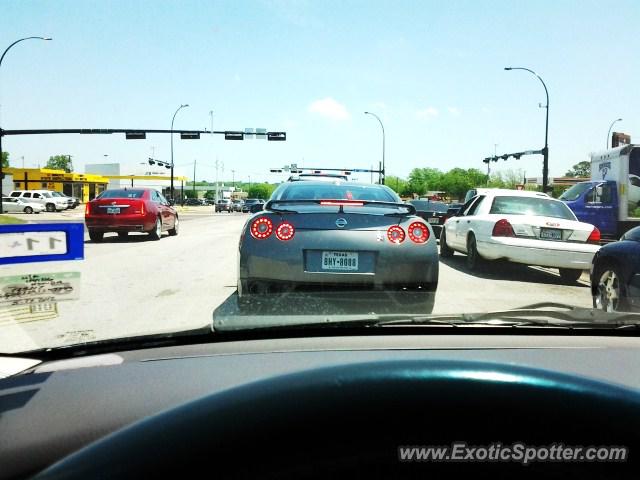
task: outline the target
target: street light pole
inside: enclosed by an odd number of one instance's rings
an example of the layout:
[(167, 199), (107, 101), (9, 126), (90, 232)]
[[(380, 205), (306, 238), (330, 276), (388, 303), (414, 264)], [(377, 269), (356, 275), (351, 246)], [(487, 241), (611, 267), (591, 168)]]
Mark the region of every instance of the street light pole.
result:
[(609, 146), (609, 142), (611, 131), (615, 123), (619, 122), (623, 120), (622, 118), (618, 118), (612, 122), (609, 128), (607, 136), (606, 147), (607, 151), (610, 147)]
[[(171, 175), (170, 185), (171, 199), (175, 202), (174, 189), (174, 169), (173, 146), (173, 136), (174, 138), (173, 130), (175, 118), (177, 114), (181, 109), (190, 106), (187, 104), (181, 104), (175, 112), (172, 119), (171, 126), (171, 158), (170, 177)], [(184, 192), (181, 193), (184, 195)]]
[[(3, 53), (0, 57), (0, 67), (5, 56), (10, 49), (18, 43), (28, 40), (32, 39), (36, 39), (48, 41), (53, 39), (49, 37), (32, 36), (19, 39), (15, 41), (6, 48)], [(2, 156), (2, 141), (3, 131), (0, 126), (0, 214), (3, 213), (3, 209), (1, 208), (2, 188), (2, 183), (4, 175), (3, 173)]]
[(382, 131), (382, 166), (380, 176), (380, 183), (384, 185), (385, 183), (385, 133), (384, 126), (380, 118), (374, 113), (365, 111), (364, 113), (373, 116), (377, 119), (380, 124)]
[(549, 115), (549, 96), (547, 87), (545, 83), (539, 75), (532, 70), (527, 68), (521, 67), (505, 67), (504, 69), (508, 71), (515, 70), (523, 70), (528, 72), (534, 75), (539, 79), (543, 86), (545, 91), (546, 97), (546, 105), (545, 140), (545, 145), (543, 149), (543, 192), (547, 193), (548, 179), (548, 137)]

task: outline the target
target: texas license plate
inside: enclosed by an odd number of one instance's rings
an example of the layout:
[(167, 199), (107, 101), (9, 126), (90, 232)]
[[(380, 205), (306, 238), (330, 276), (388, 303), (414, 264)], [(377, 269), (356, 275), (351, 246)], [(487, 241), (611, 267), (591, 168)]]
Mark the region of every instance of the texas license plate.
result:
[(322, 270), (358, 271), (358, 264), (359, 256), (357, 252), (322, 251)]
[(540, 237), (540, 239), (558, 240), (562, 240), (562, 230), (558, 229), (541, 228)]
[(107, 214), (119, 214), (120, 212), (120, 208), (118, 207), (108, 207), (107, 210)]
[(435, 217), (431, 217), (433, 218), (428, 218), (428, 223), (434, 224), (438, 224), (439, 222), (439, 218)]

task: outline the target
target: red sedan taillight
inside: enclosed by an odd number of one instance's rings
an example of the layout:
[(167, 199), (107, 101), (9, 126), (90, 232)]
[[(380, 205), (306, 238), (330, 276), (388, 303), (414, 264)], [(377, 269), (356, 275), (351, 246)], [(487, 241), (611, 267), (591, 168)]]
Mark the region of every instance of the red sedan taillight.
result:
[(267, 217), (259, 217), (252, 222), (250, 229), (251, 234), (254, 238), (259, 239), (266, 239), (272, 234), (273, 230), (273, 224), (271, 220)]
[(85, 205), (85, 216), (90, 215), (90, 204), (88, 201)]
[(415, 222), (410, 224), (408, 228), (408, 235), (411, 240), (415, 243), (424, 243), (428, 240), (430, 235), (428, 227), (424, 224), (420, 222)]
[(587, 243), (598, 244), (600, 243), (601, 239), (601, 234), (598, 228), (594, 227), (593, 231), (592, 231), (587, 240)]
[(392, 225), (387, 231), (387, 236), (390, 242), (394, 243), (399, 244), (403, 242), (405, 238), (405, 232), (401, 227), (397, 225)]
[(515, 234), (511, 224), (506, 219), (502, 219), (495, 223), (492, 233), (492, 236), (497, 237), (515, 237)]
[(286, 241), (290, 240), (294, 237), (295, 233), (295, 229), (293, 225), (287, 222), (284, 222), (279, 225), (276, 230), (276, 237), (282, 241)]

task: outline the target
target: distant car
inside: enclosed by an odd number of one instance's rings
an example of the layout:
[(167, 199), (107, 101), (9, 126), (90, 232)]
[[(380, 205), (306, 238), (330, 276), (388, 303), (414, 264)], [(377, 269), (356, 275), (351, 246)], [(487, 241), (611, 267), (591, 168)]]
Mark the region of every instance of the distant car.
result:
[(69, 207), (69, 203), (67, 199), (53, 194), (58, 192), (53, 192), (49, 190), (14, 190), (8, 195), (13, 198), (19, 198), (26, 201), (43, 204), (47, 212), (53, 212), (66, 210)]
[(69, 196), (63, 193), (55, 191), (51, 191), (52, 195), (58, 197), (66, 199), (68, 204), (68, 208), (71, 209), (75, 209), (79, 204), (79, 200), (75, 197)]
[(374, 291), (394, 292), (399, 295), (404, 291), (416, 292), (420, 302), (431, 303), (438, 281), (438, 259), (436, 239), (429, 225), (416, 215), (413, 205), (404, 203), (392, 190), (383, 185), (345, 183), (306, 182), (282, 183), (274, 192), (262, 211), (252, 217), (245, 226), (240, 247), (238, 285), (239, 298), (256, 293), (305, 289), (355, 288)]
[(85, 223), (88, 230), (90, 239), (95, 242), (101, 242), (105, 232), (117, 232), (121, 238), (126, 238), (129, 232), (147, 232), (152, 240), (160, 240), (163, 231), (167, 231), (171, 237), (178, 234), (179, 220), (177, 212), (170, 204), (157, 190), (148, 188), (117, 189), (105, 190), (95, 199), (87, 203), (85, 207)]
[(243, 214), (244, 213), (255, 213), (259, 211), (264, 207), (265, 201), (261, 199), (250, 198), (245, 200), (241, 210)]
[(201, 200), (196, 198), (186, 198), (184, 204), (188, 206), (200, 206), (203, 204)]
[(348, 176), (344, 174), (318, 173), (308, 173), (306, 174), (296, 174), (289, 177), (287, 181), (289, 182), (300, 181), (323, 181), (332, 182), (337, 180), (348, 181)]
[(226, 212), (231, 213), (232, 211), (232, 204), (231, 200), (227, 199), (219, 199), (216, 203), (215, 208), (215, 212)]
[(411, 200), (410, 202), (416, 209), (417, 215), (421, 217), (429, 223), (434, 231), (435, 235), (439, 238), (444, 224), (448, 216), (448, 206), (443, 202), (427, 200)]
[(483, 260), (495, 260), (502, 259), (521, 264), (558, 268), (561, 278), (568, 283), (575, 283), (580, 277), (583, 270), (589, 269), (594, 255), (599, 250), (600, 231), (592, 225), (580, 222), (564, 202), (554, 199), (543, 193), (509, 190), (492, 189), (475, 196), (463, 206), (458, 216), (448, 218), (440, 236), (440, 257), (450, 257), (457, 251), (467, 255), (467, 267), (471, 270), (479, 269)]
[(594, 308), (610, 312), (617, 311), (640, 311), (640, 284), (637, 280), (640, 273), (640, 227), (635, 227), (624, 234), (619, 241), (608, 244), (600, 248), (593, 258), (590, 272), (593, 303)]
[(23, 213), (30, 214), (35, 213), (37, 214), (44, 211), (45, 207), (43, 204), (29, 201), (25, 199), (16, 198), (3, 196), (0, 211), (4, 213)]
[(244, 203), (244, 201), (240, 200), (234, 200), (232, 203), (232, 211), (236, 212), (240, 212), (242, 211), (242, 207)]

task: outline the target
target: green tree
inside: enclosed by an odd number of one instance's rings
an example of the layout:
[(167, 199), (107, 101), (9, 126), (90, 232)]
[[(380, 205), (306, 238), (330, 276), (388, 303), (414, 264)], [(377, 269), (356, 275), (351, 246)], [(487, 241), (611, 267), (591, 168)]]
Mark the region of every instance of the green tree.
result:
[(216, 191), (214, 190), (208, 190), (207, 192), (206, 190), (204, 197), (209, 200), (211, 200), (215, 199), (216, 195)]
[(568, 170), (565, 175), (569, 177), (589, 177), (591, 173), (591, 165), (589, 161), (581, 161), (573, 166), (572, 169)]
[(469, 169), (455, 168), (443, 174), (440, 190), (443, 190), (453, 198), (463, 199), (467, 191), (476, 187), (486, 185), (487, 179), (487, 175), (475, 168)]
[(433, 191), (441, 190), (443, 177), (443, 173), (439, 170), (434, 168), (415, 168), (410, 173), (406, 188), (405, 194), (410, 195), (415, 194), (422, 195), (430, 190)]
[(56, 155), (54, 156), (50, 156), (45, 167), (49, 169), (63, 170), (68, 173), (73, 171), (73, 167), (70, 155)]
[(2, 168), (6, 168), (9, 167), (9, 152), (4, 152), (3, 150), (2, 155), (2, 160), (1, 158)]
[(404, 196), (407, 189), (408, 182), (406, 180), (396, 176), (386, 176), (385, 180), (385, 184), (392, 189), (399, 195)]
[(248, 193), (248, 198), (258, 198), (266, 200), (270, 197), (272, 193), (276, 186), (266, 183), (261, 183), (259, 184), (254, 184), (249, 188)]
[(197, 198), (197, 192), (194, 191), (190, 189), (185, 189), (184, 192), (184, 197), (187, 198)]

